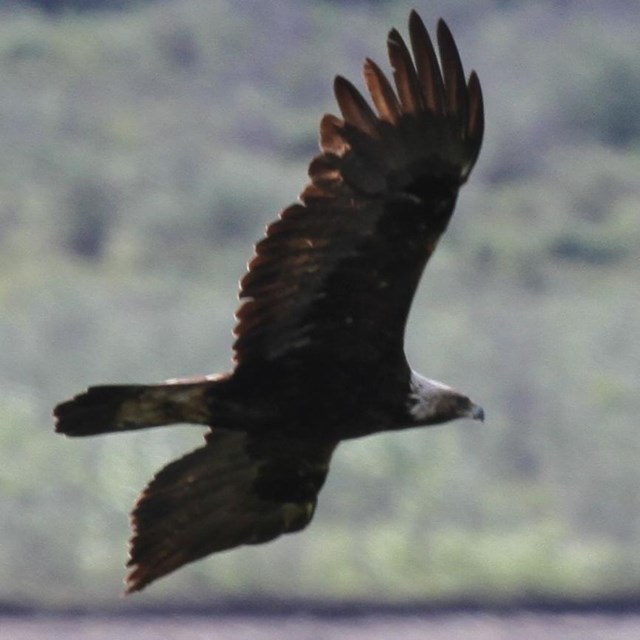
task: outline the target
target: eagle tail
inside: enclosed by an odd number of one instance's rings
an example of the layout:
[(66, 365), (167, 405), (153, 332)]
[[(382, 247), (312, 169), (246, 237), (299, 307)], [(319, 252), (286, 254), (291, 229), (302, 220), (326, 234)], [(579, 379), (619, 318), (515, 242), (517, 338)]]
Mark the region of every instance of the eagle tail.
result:
[(91, 387), (73, 398), (56, 406), (53, 413), (56, 419), (56, 431), (69, 436), (85, 436), (132, 430), (184, 422), (209, 425), (211, 421), (209, 406), (217, 380), (205, 379), (169, 382), (155, 385), (107, 385)]
[(309, 524), (314, 512), (318, 494), (324, 482), (335, 444), (313, 447), (292, 441), (260, 440), (244, 432), (215, 429), (207, 437), (206, 445), (169, 464), (156, 475), (141, 495), (132, 514), (133, 535), (131, 540), (128, 565), (130, 572), (126, 581), (126, 593), (138, 591), (157, 579), (185, 565), (212, 553), (243, 545), (267, 542), (283, 534), (297, 531)]

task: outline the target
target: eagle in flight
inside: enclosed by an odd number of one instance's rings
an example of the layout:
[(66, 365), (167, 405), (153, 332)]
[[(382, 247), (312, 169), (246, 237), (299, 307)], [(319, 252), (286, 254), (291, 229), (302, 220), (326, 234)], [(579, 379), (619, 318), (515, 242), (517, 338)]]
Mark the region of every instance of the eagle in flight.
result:
[(390, 30), (387, 42), (395, 89), (373, 60), (364, 63), (364, 77), (374, 108), (347, 79), (337, 76), (333, 88), (342, 117), (325, 114), (320, 123), (320, 153), (309, 163), (309, 182), (296, 203), (285, 209), (258, 243), (240, 287), (232, 372), (154, 384), (96, 386), (54, 408), (57, 432), (71, 436), (85, 436), (189, 422), (209, 427), (204, 445), (160, 470), (142, 493), (133, 511), (127, 592), (139, 591), (156, 579), (206, 555), (243, 545), (262, 543), (303, 528), (311, 521), (332, 455), (340, 441), (378, 432), (443, 423), (458, 418), (484, 419), (483, 409), (457, 390), (411, 370), (403, 349), (406, 320), (420, 277), (452, 215), (459, 188), (466, 181), (480, 152), (484, 122), (481, 88), (475, 71), (466, 80), (453, 37), (442, 19), (437, 26), (438, 57), (421, 17), (413, 10), (408, 21), (412, 54), (397, 29)]

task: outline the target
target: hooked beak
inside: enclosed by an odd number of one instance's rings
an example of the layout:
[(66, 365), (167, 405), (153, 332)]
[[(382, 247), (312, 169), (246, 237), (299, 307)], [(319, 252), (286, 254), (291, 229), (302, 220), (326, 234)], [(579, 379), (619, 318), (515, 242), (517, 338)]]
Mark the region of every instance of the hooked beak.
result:
[(484, 422), (485, 416), (484, 409), (479, 405), (472, 403), (469, 415), (472, 419), (477, 420)]

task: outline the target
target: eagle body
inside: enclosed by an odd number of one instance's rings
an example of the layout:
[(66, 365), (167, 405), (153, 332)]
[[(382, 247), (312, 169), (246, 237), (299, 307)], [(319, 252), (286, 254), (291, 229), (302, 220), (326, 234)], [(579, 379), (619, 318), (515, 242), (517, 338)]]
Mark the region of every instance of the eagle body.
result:
[(259, 242), (241, 285), (234, 348), (234, 369), (228, 373), (154, 384), (96, 386), (54, 408), (57, 431), (70, 436), (86, 436), (181, 423), (203, 424), (209, 428), (202, 447), (167, 465), (149, 483), (134, 508), (127, 591), (136, 591), (185, 564), (209, 554), (243, 545), (260, 543), (303, 528), (310, 522), (335, 449), (341, 441), (383, 431), (438, 424), (462, 417), (483, 420), (483, 410), (461, 392), (411, 370), (404, 352), (404, 332), (412, 300), (424, 269), (452, 215), (460, 186), (467, 180), (481, 147), (484, 123), (481, 87), (474, 71), (466, 81), (454, 39), (443, 21), (438, 22), (438, 56), (420, 16), (412, 11), (409, 22), (411, 51), (394, 28), (387, 41), (395, 88), (375, 63), (367, 59), (363, 71), (374, 109), (346, 79), (337, 76), (333, 89), (343, 118), (325, 114), (320, 125), (320, 153), (309, 165), (310, 181), (297, 202), (284, 210)]

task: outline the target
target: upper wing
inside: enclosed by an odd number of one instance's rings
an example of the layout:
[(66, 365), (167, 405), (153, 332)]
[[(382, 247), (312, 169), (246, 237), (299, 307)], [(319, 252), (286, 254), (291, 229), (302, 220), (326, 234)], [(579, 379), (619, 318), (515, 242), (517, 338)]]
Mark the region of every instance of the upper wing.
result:
[(309, 523), (314, 513), (318, 494), (325, 480), (334, 444), (309, 445), (295, 441), (270, 438), (260, 440), (245, 433), (220, 430), (213, 430), (207, 437), (206, 445), (169, 464), (157, 474), (142, 494), (132, 515), (134, 534), (131, 543), (129, 566), (131, 571), (127, 579), (127, 592), (140, 590), (156, 579), (209, 554), (242, 545), (266, 542), (282, 534), (298, 531)]
[(301, 195), (301, 202), (284, 210), (277, 221), (269, 226), (241, 283), (240, 296), (244, 301), (237, 314), (235, 357), (237, 363), (270, 360), (287, 355), (305, 356), (311, 351), (345, 359), (357, 356), (359, 360), (394, 356), (402, 352), (403, 333), (411, 302), (423, 269), (451, 215), (460, 185), (466, 180), (479, 154), (483, 133), (483, 103), (478, 77), (472, 72), (467, 83), (454, 41), (443, 20), (438, 23), (439, 64), (425, 26), (415, 10), (408, 21), (414, 62), (403, 39), (395, 29), (389, 33), (388, 47), (396, 91), (373, 61), (367, 60), (363, 72), (377, 114), (348, 80), (337, 76), (334, 89), (343, 120), (327, 114), (321, 121), (321, 152), (308, 167), (311, 181)]

